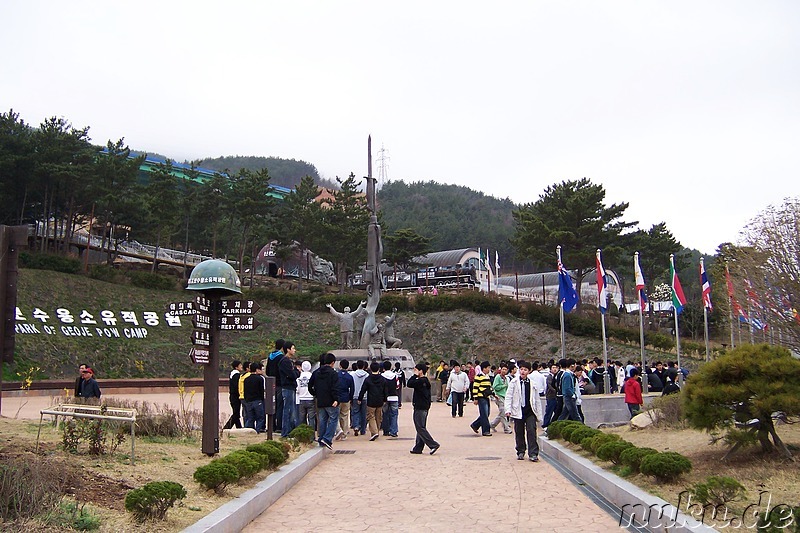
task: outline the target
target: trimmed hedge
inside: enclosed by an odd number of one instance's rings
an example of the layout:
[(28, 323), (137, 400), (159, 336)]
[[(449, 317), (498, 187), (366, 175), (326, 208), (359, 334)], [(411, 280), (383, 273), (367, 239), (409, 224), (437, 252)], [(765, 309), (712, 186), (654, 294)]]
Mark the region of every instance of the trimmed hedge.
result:
[(278, 449), (277, 447), (267, 444), (266, 442), (250, 445), (245, 449), (249, 452), (253, 452), (258, 454), (265, 458), (268, 467), (276, 467), (283, 463), (286, 458), (282, 449)]
[(564, 438), (562, 431), (567, 427), (578, 426), (584, 425), (578, 421), (564, 420), (562, 421), (555, 421), (550, 423), (547, 428), (547, 437), (550, 439), (557, 439)]
[(620, 463), (629, 467), (633, 472), (639, 472), (641, 460), (648, 455), (659, 453), (657, 450), (645, 447), (644, 448), (634, 447), (623, 450), (620, 454), (619, 459)]
[(238, 481), (240, 477), (238, 470), (233, 464), (228, 463), (217, 460), (213, 460), (209, 464), (198, 467), (193, 474), (193, 479), (208, 489), (213, 490), (218, 493), (221, 493), (229, 483)]
[(692, 471), (692, 465), (688, 458), (676, 452), (662, 452), (645, 456), (641, 461), (639, 470), (643, 474), (652, 476), (663, 482), (670, 482), (675, 480), (683, 474)]
[(296, 439), (300, 442), (305, 443), (311, 443), (314, 439), (315, 434), (315, 430), (310, 426), (306, 424), (300, 424), (291, 431), (288, 436), (292, 438)]
[(142, 522), (148, 519), (164, 519), (167, 510), (173, 506), (175, 502), (186, 497), (187, 493), (181, 484), (168, 481), (149, 482), (140, 488), (129, 491), (126, 496), (124, 504), (127, 511), (131, 512), (137, 521)]
[(600, 431), (596, 429), (586, 426), (582, 426), (584, 427), (579, 427), (571, 432), (568, 441), (574, 444), (580, 444), (584, 438), (596, 436)]
[(599, 458), (605, 461), (609, 461), (615, 464), (620, 464), (620, 454), (626, 449), (634, 446), (633, 444), (627, 441), (621, 439), (611, 441), (604, 444), (599, 447), (596, 454)]

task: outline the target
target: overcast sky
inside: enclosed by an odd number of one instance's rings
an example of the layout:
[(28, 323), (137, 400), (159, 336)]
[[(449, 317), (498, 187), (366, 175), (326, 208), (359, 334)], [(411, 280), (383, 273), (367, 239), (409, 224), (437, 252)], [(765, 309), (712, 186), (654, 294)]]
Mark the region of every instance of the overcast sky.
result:
[(366, 138), (372, 134), (374, 159), (384, 146), (389, 179), (459, 184), (522, 204), (536, 201), (549, 184), (585, 177), (606, 187), (607, 203), (630, 202), (625, 219), (638, 221), (644, 230), (663, 220), (682, 244), (712, 255), (720, 242), (735, 241), (743, 225), (765, 207), (800, 193), (800, 1), (568, 1), (472, 2), (468, 1), (326, 2), (107, 2), (4, 0), (0, 3), (0, 110), (14, 109), (27, 122), (37, 126), (46, 116), (63, 116), (78, 127), (88, 126), (96, 144), (123, 137), (132, 148), (157, 152), (179, 161), (225, 155), (252, 155), (302, 159), (315, 165), (323, 177), (366, 176)]

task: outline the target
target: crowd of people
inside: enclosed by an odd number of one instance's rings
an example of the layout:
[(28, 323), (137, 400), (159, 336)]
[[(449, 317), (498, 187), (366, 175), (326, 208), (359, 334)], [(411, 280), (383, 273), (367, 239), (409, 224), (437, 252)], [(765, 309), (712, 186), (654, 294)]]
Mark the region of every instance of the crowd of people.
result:
[[(267, 375), (275, 379), (273, 430), (285, 437), (301, 423), (314, 428), (318, 444), (330, 449), (335, 441), (369, 434), (369, 440), (399, 437), (398, 411), (402, 406), (403, 387), (412, 389), (416, 441), (410, 453), (421, 454), (427, 446), (432, 455), (440, 446), (427, 429), (427, 417), (433, 401), (448, 403), (452, 417), (464, 417), (464, 405), (470, 401), (477, 406), (477, 417), (469, 426), (478, 435), (491, 437), (501, 426), (504, 434), (514, 433), (517, 458), (538, 461), (537, 426), (545, 428), (554, 420), (586, 420), (581, 406), (584, 395), (604, 393), (607, 376), (611, 393), (622, 393), (632, 418), (643, 406), (642, 369), (641, 363), (613, 361), (606, 367), (599, 358), (577, 361), (569, 357), (544, 363), (509, 359), (494, 366), (488, 361), (451, 362), (440, 361), (437, 368), (430, 371), (426, 363), (418, 363), (408, 381), (398, 362), (357, 360), (352, 366), (348, 360), (338, 360), (332, 352), (320, 355), (318, 368), (312, 372), (312, 362), (298, 360), (294, 343), (278, 339), (273, 351), (264, 362), (233, 362), (230, 378), (230, 400), (233, 414), (225, 427), (249, 427), (260, 433), (266, 431), (265, 387)], [(645, 367), (649, 391), (669, 394), (680, 390), (679, 376), (686, 373), (671, 361), (665, 365), (659, 361)], [(495, 407), (495, 417), (491, 417), (492, 403)]]

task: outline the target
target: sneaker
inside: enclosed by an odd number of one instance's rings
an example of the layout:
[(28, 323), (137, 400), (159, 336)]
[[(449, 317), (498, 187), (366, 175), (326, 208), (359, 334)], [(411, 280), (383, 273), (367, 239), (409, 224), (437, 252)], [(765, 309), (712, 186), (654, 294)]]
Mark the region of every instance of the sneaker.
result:
[(372, 435), (369, 440), (371, 441), (375, 441), (379, 436), (379, 434), (377, 433), (373, 435)]
[(511, 430), (509, 430), (505, 431), (504, 429), (504, 433), (506, 434), (510, 434), (514, 432)]
[(539, 462), (539, 460), (538, 456), (533, 456), (528, 459), (532, 462)]
[(432, 447), (429, 453), (431, 454), (429, 455), (434, 455), (438, 449), (441, 447), (438, 445), (433, 448)]
[(479, 433), (479, 429), (474, 427), (470, 426), (474, 433)]
[(347, 435), (346, 433), (342, 433), (340, 436), (340, 440), (345, 440), (347, 439)]
[(321, 444), (327, 448), (327, 449), (332, 450), (332, 444), (324, 440), (321, 440), (320, 443)]
[(410, 450), (410, 453), (413, 454), (420, 454), (424, 453), (422, 451)]
[(518, 453), (517, 456), (517, 460), (524, 460), (524, 453)]
[(486, 433), (481, 434), (484, 436), (492, 436), (492, 433), (490, 432)]
[(354, 436), (359, 436), (359, 429), (354, 429)]
[(396, 434), (389, 434), (389, 437), (392, 438), (398, 438), (398, 434), (394, 433)]
[(497, 432), (497, 428), (495, 427), (490, 428), (492, 429), (492, 432)]
[(340, 440), (342, 439), (344, 434), (343, 433), (342, 431), (338, 431), (335, 435), (333, 440), (336, 441)]

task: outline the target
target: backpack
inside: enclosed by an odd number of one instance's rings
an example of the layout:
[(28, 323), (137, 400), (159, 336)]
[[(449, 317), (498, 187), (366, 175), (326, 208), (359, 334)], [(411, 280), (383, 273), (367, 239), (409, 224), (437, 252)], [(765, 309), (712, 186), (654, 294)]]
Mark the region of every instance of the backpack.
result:
[(559, 370), (555, 376), (554, 381), (554, 387), (556, 391), (557, 396), (563, 396), (562, 389), (562, 378), (564, 374), (564, 370)]

